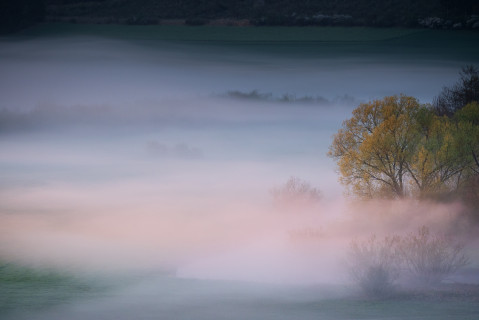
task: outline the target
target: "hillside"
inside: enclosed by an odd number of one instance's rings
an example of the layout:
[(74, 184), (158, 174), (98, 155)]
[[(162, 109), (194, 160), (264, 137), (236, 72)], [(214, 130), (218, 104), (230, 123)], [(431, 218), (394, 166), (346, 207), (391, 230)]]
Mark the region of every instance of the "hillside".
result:
[(462, 27), (468, 27), (467, 22), (473, 14), (479, 14), (479, 5), (477, 1), (471, 0), (446, 1), (442, 0), (425, 0), (421, 1), (407, 0), (295, 0), (187, 0), (167, 1), (145, 0), (92, 0), (88, 1), (70, 0), (46, 0), (47, 6), (47, 18), (54, 20), (71, 20), (109, 23), (152, 24), (161, 23), (165, 20), (181, 20), (191, 24), (221, 23), (242, 24), (247, 23), (255, 25), (359, 25), (383, 27), (400, 26), (405, 26), (409, 27), (420, 26), (420, 20), (430, 17), (437, 17), (443, 21), (436, 21), (436, 25), (451, 27), (455, 24), (462, 23)]
[(5, 0), (0, 3), (0, 33), (6, 33), (21, 29), (41, 21), (60, 22), (147, 25), (151, 24), (224, 25), (235, 25), (310, 26), (361, 26), (384, 27), (419, 27), (457, 29), (479, 29), (479, 2), (475, 0), (424, 0), (420, 1), (408, 0), (278, 0), (146, 0)]

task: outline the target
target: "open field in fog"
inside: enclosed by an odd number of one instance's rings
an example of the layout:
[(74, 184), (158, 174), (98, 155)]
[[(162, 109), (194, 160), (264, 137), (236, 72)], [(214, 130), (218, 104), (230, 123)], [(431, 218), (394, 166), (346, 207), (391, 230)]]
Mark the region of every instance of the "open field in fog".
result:
[[(446, 85), (454, 83), (463, 64), (479, 64), (479, 34), (463, 31), (344, 28), (250, 28), (157, 26), (93, 26), (48, 24), (0, 40), (0, 261), (10, 262), (8, 269), (1, 267), (0, 307), (12, 319), (79, 319), (151, 319), (160, 317), (183, 319), (351, 319), (416, 318), (433, 319), (474, 319), (479, 312), (476, 306), (479, 263), (477, 229), (460, 218), (461, 204), (408, 201), (355, 202), (343, 195), (333, 160), (326, 156), (332, 136), (359, 103), (399, 93), (415, 96), (426, 104)], [(350, 283), (344, 261), (350, 241), (375, 235), (407, 234), (426, 224), (431, 231), (452, 235), (464, 244), (472, 263), (448, 280), (453, 285), (442, 292), (400, 294), (389, 300), (373, 301), (361, 297)], [(308, 205), (286, 205), (275, 200), (273, 191), (293, 176), (301, 178), (319, 190), (319, 201)], [(11, 274), (41, 270), (35, 275), (11, 282)], [(61, 275), (44, 274), (45, 268)]]
[(477, 286), (465, 286), (454, 288), (446, 287), (436, 294), (421, 293), (400, 295), (393, 299), (373, 300), (358, 297), (350, 287), (321, 285), (311, 286), (281, 286), (273, 284), (265, 284), (223, 281), (177, 279), (169, 277), (151, 275), (147, 277), (124, 277), (122, 281), (103, 280), (110, 286), (103, 288), (94, 284), (87, 287), (88, 292), (77, 293), (78, 289), (74, 287), (58, 289), (55, 285), (45, 286), (49, 290), (41, 296), (32, 289), (30, 294), (24, 291), (22, 295), (17, 295), (16, 308), (0, 310), (5, 315), (4, 319), (63, 319), (67, 317), (71, 319), (156, 319), (161, 318), (188, 319), (192, 317), (196, 319), (336, 319), (472, 319), (478, 318), (479, 310), (477, 303), (479, 295)]

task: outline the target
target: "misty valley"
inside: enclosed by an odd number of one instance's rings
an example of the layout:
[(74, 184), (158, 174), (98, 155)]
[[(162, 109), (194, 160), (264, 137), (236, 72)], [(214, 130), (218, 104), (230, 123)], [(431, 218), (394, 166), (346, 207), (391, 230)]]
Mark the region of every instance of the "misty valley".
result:
[(235, 29), (226, 27), (144, 26), (92, 26), (46, 24), (0, 39), (0, 319), (476, 319), (479, 315), (479, 245), (477, 208), (457, 198), (400, 196), (358, 198), (345, 184), (338, 137), (360, 106), (391, 97), (414, 97), (420, 105), (431, 104), (444, 88), (455, 86), (465, 65), (479, 66), (479, 35), (472, 31), (346, 28), (293, 28), (283, 32), (281, 27)]

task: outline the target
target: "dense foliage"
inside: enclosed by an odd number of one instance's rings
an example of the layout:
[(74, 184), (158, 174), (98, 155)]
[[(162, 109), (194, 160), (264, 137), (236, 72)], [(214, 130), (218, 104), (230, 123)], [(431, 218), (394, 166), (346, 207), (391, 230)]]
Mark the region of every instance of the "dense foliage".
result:
[[(162, 1), (152, 0), (45, 0), (47, 4), (47, 19), (52, 20), (103, 23), (153, 24), (162, 23), (169, 19), (180, 19), (189, 24), (204, 24), (216, 19), (216, 23), (234, 24), (273, 25), (360, 25), (385, 27), (394, 26), (414, 26), (425, 25), (435, 27), (451, 27), (455, 24), (461, 23), (463, 27), (472, 27), (476, 20), (471, 20), (471, 16), (479, 13), (479, 5), (477, 1), (471, 0), (448, 1), (442, 0), (425, 0), (421, 1), (405, 0), (315, 0), (279, 0), (275, 1), (267, 0), (184, 0), (178, 1), (166, 0)], [(6, 0), (10, 3), (36, 2), (27, 0), (18, 1)], [(432, 17), (436, 19), (426, 20)]]
[(448, 1), (444, 0), (425, 0), (421, 1), (403, 0), (389, 0), (385, 1), (373, 0), (280, 0), (276, 1), (266, 0), (183, 0), (179, 1), (167, 0), (162, 1), (152, 0), (2, 0), (0, 4), (0, 33), (12, 32), (29, 26), (43, 20), (52, 21), (91, 23), (152, 24), (179, 24), (200, 25), (209, 23), (224, 25), (260, 25), (303, 26), (310, 25), (327, 26), (331, 25), (389, 27), (397, 26), (443, 28), (468, 28), (479, 29), (479, 5), (477, 1), (471, 0)]
[(343, 122), (342, 127), (334, 137), (330, 150), (329, 155), (337, 160), (342, 182), (356, 195), (367, 198), (378, 197), (441, 197), (462, 194), (462, 190), (470, 190), (472, 181), (476, 180), (479, 173), (479, 103), (475, 100), (462, 108), (452, 117), (437, 115), (429, 105), (420, 105), (415, 98), (404, 96), (393, 96), (359, 105), (353, 112), (352, 118)]
[(152, 0), (2, 0), (0, 4), (0, 33), (13, 32), (44, 20), (53, 21), (92, 23), (149, 24), (183, 24), (198, 25), (210, 23), (228, 25), (279, 25), (283, 26), (328, 25), (345, 25), (385, 27), (400, 26), (414, 27), (421, 26), (436, 28), (472, 28), (479, 29), (479, 5), (477, 1), (471, 0), (450, 1), (442, 0), (425, 0), (421, 1), (403, 0), (390, 0), (386, 1), (372, 0), (280, 0), (276, 1), (266, 0), (183, 0), (179, 1), (167, 0), (162, 1)]

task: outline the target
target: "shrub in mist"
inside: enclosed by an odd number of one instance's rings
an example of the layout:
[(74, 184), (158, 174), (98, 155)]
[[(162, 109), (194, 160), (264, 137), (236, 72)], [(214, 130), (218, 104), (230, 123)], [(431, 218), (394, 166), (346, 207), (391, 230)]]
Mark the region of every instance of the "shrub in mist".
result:
[(432, 235), (427, 227), (422, 226), (418, 231), (402, 238), (399, 246), (406, 274), (417, 285), (428, 287), (434, 286), (439, 284), (449, 276), (461, 268), (468, 264), (469, 260), (464, 253), (464, 246), (449, 237), (442, 235)]
[(307, 206), (312, 205), (318, 202), (321, 198), (321, 194), (319, 190), (313, 186), (308, 182), (296, 177), (291, 177), (285, 184), (279, 187), (271, 189), (271, 193), (275, 204), (282, 207), (287, 206), (285, 207)]
[(367, 296), (374, 297), (386, 297), (392, 294), (396, 288), (396, 282), (400, 274), (401, 256), (399, 246), (401, 240), (398, 236), (389, 237), (379, 240), (374, 235), (365, 241), (352, 241), (350, 247), (348, 263), (349, 272), (352, 279)]
[(349, 272), (352, 279), (367, 296), (374, 297), (386, 297), (396, 290), (399, 279), (407, 279), (415, 287), (430, 288), (438, 285), (461, 268), (467, 265), (469, 261), (464, 252), (464, 246), (453, 239), (443, 235), (431, 234), (427, 227), (423, 226), (415, 233), (411, 233), (405, 236), (392, 236), (379, 240), (374, 236), (362, 241), (351, 241), (348, 263)]

